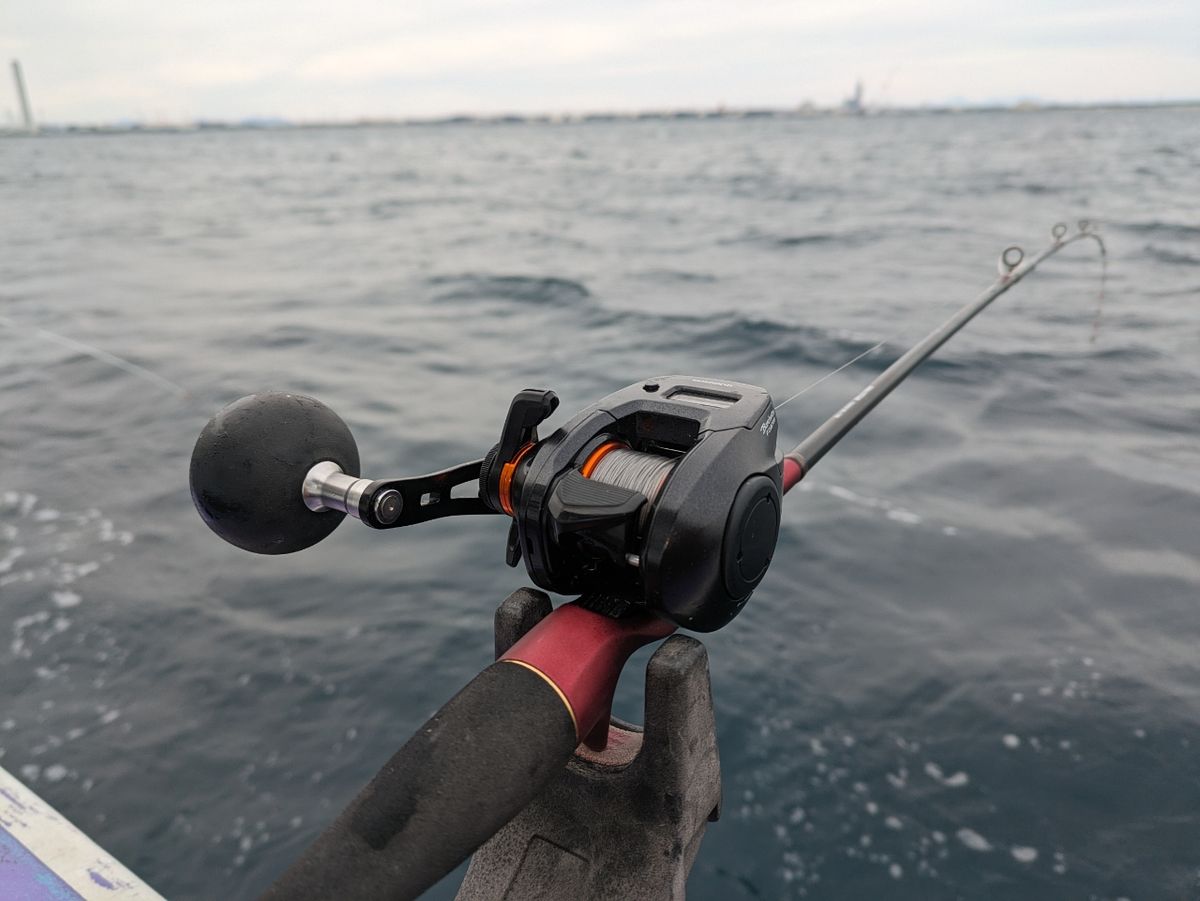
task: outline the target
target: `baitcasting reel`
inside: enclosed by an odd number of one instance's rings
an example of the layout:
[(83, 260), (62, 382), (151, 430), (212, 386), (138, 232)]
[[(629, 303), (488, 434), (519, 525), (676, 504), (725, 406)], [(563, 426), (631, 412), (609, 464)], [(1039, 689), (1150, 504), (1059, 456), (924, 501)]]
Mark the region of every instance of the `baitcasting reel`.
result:
[[(396, 528), (447, 516), (496, 513), (512, 517), (505, 560), (513, 567), (523, 557), (530, 578), (540, 587), (560, 594), (581, 594), (588, 608), (616, 617), (633, 607), (648, 608), (696, 632), (717, 630), (737, 615), (767, 571), (777, 541), (781, 509), (781, 461), (776, 452), (776, 414), (765, 390), (745, 384), (676, 375), (635, 383), (591, 405), (543, 440), (536, 430), (559, 406), (553, 391), (526, 389), (514, 397), (498, 444), (481, 459), (422, 477), (374, 481), (360, 477), (358, 450), (347, 426), (331, 410), (310, 397), (280, 393), (252, 395), (227, 406), (203, 429), (193, 452), (190, 474), (192, 497), (205, 522), (221, 537), (245, 550), (268, 554), (290, 553), (315, 544), (333, 531), (347, 513), (377, 529)], [(477, 497), (454, 497), (455, 487), (478, 482)]]

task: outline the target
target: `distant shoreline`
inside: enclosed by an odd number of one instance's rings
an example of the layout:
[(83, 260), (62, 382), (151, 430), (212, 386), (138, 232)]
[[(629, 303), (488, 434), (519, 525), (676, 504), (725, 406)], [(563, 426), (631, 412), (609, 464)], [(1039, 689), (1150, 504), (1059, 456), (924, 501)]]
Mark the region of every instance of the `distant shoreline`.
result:
[(1046, 103), (1024, 102), (1015, 104), (943, 105), (868, 108), (803, 106), (794, 108), (734, 108), (647, 110), (632, 112), (600, 112), (545, 114), (452, 115), (436, 117), (374, 117), (338, 120), (292, 120), (280, 117), (251, 117), (234, 120), (198, 120), (184, 123), (123, 121), (96, 124), (52, 123), (38, 126), (33, 132), (11, 127), (0, 127), (0, 137), (46, 134), (184, 133), (206, 131), (367, 128), (372, 127), (420, 127), (454, 125), (567, 125), (616, 122), (775, 119), (803, 119), (862, 118), (958, 115), (1005, 112), (1024, 113), (1075, 111), (1124, 111), (1170, 109), (1200, 109), (1200, 99), (1183, 101), (1088, 103)]

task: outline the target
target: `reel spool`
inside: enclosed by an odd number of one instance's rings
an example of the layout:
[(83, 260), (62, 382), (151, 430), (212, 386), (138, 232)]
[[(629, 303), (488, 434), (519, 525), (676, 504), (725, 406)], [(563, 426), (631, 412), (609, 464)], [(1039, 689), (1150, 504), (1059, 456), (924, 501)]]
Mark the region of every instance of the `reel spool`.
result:
[[(618, 618), (633, 608), (647, 608), (688, 629), (711, 632), (732, 620), (767, 571), (778, 535), (782, 489), (773, 404), (764, 389), (739, 383), (675, 376), (632, 384), (585, 409), (543, 440), (536, 430), (559, 406), (553, 391), (526, 389), (514, 397), (498, 443), (483, 459), (420, 477), (373, 481), (359, 477), (358, 452), (343, 420), (313, 398), (277, 393), (245, 397), (221, 411), (202, 431), (192, 457), (192, 496), (204, 520), (219, 536), (249, 551), (273, 554), (294, 552), (321, 541), (348, 515), (378, 529), (396, 528), (450, 515), (501, 514), (512, 518), (505, 560), (513, 567), (522, 557), (534, 583), (559, 594), (580, 594), (589, 608)], [(453, 498), (454, 487), (478, 483), (478, 497)]]

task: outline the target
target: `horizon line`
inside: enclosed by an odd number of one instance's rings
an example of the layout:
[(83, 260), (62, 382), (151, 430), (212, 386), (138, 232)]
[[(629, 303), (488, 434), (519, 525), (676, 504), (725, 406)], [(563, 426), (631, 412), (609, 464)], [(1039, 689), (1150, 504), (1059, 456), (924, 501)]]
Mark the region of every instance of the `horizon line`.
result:
[[(1007, 101), (945, 101), (906, 105), (854, 105), (850, 100), (829, 106), (806, 102), (790, 106), (751, 105), (733, 106), (722, 104), (711, 106), (650, 107), (637, 109), (600, 109), (552, 112), (510, 112), (477, 113), (455, 112), (437, 115), (367, 115), (348, 117), (295, 118), (268, 114), (259, 114), (225, 118), (200, 116), (190, 119), (146, 119), (124, 118), (105, 121), (46, 121), (35, 126), (38, 131), (76, 131), (189, 130), (231, 128), (280, 128), (424, 125), (449, 124), (564, 124), (609, 121), (777, 118), (865, 117), (895, 115), (994, 112), (1000, 111), (1029, 112), (1200, 107), (1199, 96), (1190, 98), (1125, 100), (1063, 101), (1030, 98)], [(20, 126), (0, 125), (0, 134), (7, 131), (24, 132)]]

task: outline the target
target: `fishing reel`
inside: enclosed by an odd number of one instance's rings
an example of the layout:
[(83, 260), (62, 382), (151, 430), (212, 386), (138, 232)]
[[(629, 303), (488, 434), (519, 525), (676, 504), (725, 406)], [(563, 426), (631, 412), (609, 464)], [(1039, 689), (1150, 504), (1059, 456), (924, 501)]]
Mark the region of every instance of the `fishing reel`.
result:
[[(203, 429), (193, 452), (190, 475), (193, 500), (203, 519), (219, 536), (246, 550), (268, 554), (291, 553), (322, 541), (348, 514), (377, 529), (391, 529), (453, 515), (500, 514), (511, 518), (505, 561), (512, 567), (522, 560), (537, 586), (561, 594), (579, 594), (588, 608), (617, 618), (634, 608), (647, 608), (688, 629), (713, 632), (737, 615), (767, 571), (778, 537), (781, 508), (781, 461), (776, 452), (776, 415), (768, 392), (748, 384), (672, 376), (635, 383), (593, 404), (542, 440), (537, 430), (559, 405), (553, 391), (527, 389), (514, 396), (498, 442), (483, 459), (420, 477), (385, 480), (361, 479), (357, 448), (346, 424), (312, 397), (279, 393), (252, 395), (227, 406)], [(454, 496), (460, 485), (471, 496)]]

